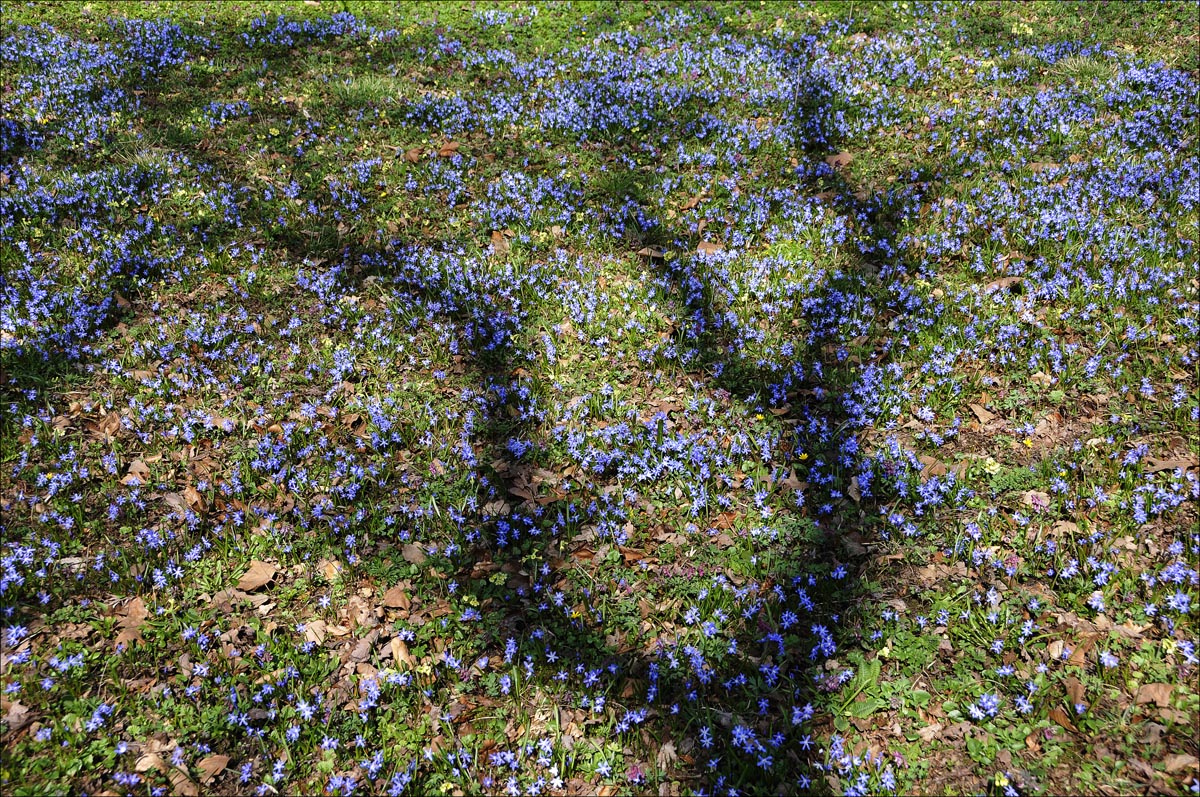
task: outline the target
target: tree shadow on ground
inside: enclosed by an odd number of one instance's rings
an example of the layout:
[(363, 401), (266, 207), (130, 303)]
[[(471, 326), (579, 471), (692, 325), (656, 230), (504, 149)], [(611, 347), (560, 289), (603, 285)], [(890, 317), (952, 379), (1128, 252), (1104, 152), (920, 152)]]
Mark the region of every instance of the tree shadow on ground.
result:
[[(815, 749), (811, 761), (790, 760), (763, 767), (757, 760), (772, 753), (774, 736), (830, 732), (832, 717), (808, 706), (828, 705), (841, 684), (839, 668), (824, 668), (840, 644), (853, 643), (858, 611), (858, 568), (880, 511), (872, 495), (849, 495), (851, 481), (862, 465), (843, 392), (861, 376), (862, 361), (843, 352), (841, 315), (870, 305), (879, 275), (889, 269), (885, 254), (903, 218), (888, 216), (889, 201), (859, 194), (835, 168), (822, 173), (827, 186), (811, 192), (854, 223), (870, 227), (871, 251), (845, 252), (849, 264), (806, 297), (798, 322), (791, 371), (766, 368), (741, 356), (734, 329), (718, 310), (724, 254), (696, 254), (698, 237), (681, 223), (648, 213), (651, 224), (633, 232), (638, 245), (660, 241), (679, 255), (671, 259), (646, 255), (657, 276), (673, 287), (681, 314), (674, 321), (705, 371), (706, 389), (750, 398), (794, 430), (772, 455), (782, 469), (802, 472), (808, 484), (807, 505), (794, 510), (813, 534), (773, 548), (771, 566), (745, 594), (759, 608), (727, 626), (728, 653), (662, 645), (650, 651), (610, 634), (588, 603), (593, 595), (569, 585), (559, 572), (576, 566), (568, 553), (606, 519), (602, 483), (580, 498), (538, 482), (538, 470), (513, 443), (532, 438), (543, 375), (528, 373), (519, 299), (500, 279), (501, 270), (458, 284), (399, 278), (390, 284), (456, 324), (465, 347), (464, 369), (483, 402), (469, 441), (479, 493), (476, 506), (450, 520), (461, 528), (482, 530), (476, 544), (455, 560), (462, 590), (480, 607), (483, 647), (499, 653), (509, 638), (519, 639), (519, 656), (531, 655), (553, 642), (570, 660), (571, 679), (549, 725), (570, 723), (557, 712), (586, 694), (595, 706), (591, 675), (614, 667), (632, 689), (608, 697), (627, 712), (626, 733), (647, 733), (656, 743), (674, 742), (679, 758), (662, 765), (691, 786), (709, 781), (706, 758), (742, 756), (746, 761), (735, 780), (721, 784), (764, 793), (792, 793), (796, 777), (823, 762)], [(798, 155), (812, 162), (835, 153), (839, 142), (826, 121), (836, 93), (816, 74), (800, 78), (793, 112)], [(331, 257), (356, 270), (349, 280), (388, 274), (390, 256), (386, 249), (344, 248), (337, 228), (327, 223), (314, 231), (321, 247), (296, 239), (284, 243), (294, 257)], [(389, 500), (390, 484), (382, 484), (358, 500), (378, 509)], [(783, 617), (805, 599), (809, 604), (794, 625)], [(637, 172), (616, 170), (614, 187), (639, 178)], [(621, 585), (600, 583), (594, 590), (616, 593)], [(700, 728), (721, 736), (708, 747)], [(742, 730), (737, 750), (730, 740), (736, 727)], [(167, 106), (172, 115), (188, 110)]]
[[(625, 711), (616, 729), (673, 750), (664, 760), (635, 762), (626, 774), (629, 789), (642, 788), (641, 775), (662, 766), (664, 779), (680, 779), (695, 789), (736, 787), (748, 793), (786, 794), (807, 786), (842, 753), (811, 749), (805, 761), (790, 750), (785, 760), (770, 761), (776, 750), (798, 740), (805, 751), (811, 735), (831, 735), (846, 666), (832, 662), (835, 651), (854, 649), (861, 640), (859, 571), (878, 527), (881, 507), (865, 483), (860, 491), (855, 479), (864, 467), (846, 393), (862, 374), (863, 360), (847, 353), (843, 330), (846, 314), (869, 312), (880, 297), (879, 278), (893, 269), (887, 259), (904, 216), (893, 211), (890, 198), (864, 195), (832, 167), (812, 195), (861, 227), (858, 251), (846, 247), (847, 263), (804, 298), (805, 317), (779, 321), (797, 321), (791, 371), (752, 362), (737, 349), (736, 331), (718, 310), (720, 267), (731, 262), (723, 253), (696, 253), (698, 238), (679, 222), (653, 216), (628, 242), (644, 245), (651, 235), (666, 246), (643, 256), (676, 294), (680, 315), (673, 320), (694, 352), (708, 391), (725, 391), (771, 412), (790, 431), (773, 454), (779, 475), (801, 473), (807, 482), (806, 505), (794, 508), (795, 518), (775, 516), (768, 525), (801, 525), (809, 533), (760, 548), (772, 565), (744, 592), (758, 608), (730, 621), (725, 633), (726, 653), (661, 639), (651, 648), (631, 644), (587, 608), (593, 593), (572, 588), (560, 571), (587, 566), (571, 554), (598, 545), (591, 530), (610, 520), (596, 502), (617, 484), (593, 484), (584, 499), (539, 493), (532, 467), (514, 453), (512, 442), (531, 436), (529, 415), (513, 397), (525, 384), (536, 394), (539, 378), (526, 370), (527, 357), (513, 343), (519, 336), (519, 315), (503, 311), (482, 325), (507, 341), (476, 361), (475, 376), (492, 399), (483, 426), (473, 437), (483, 477), (482, 507), (502, 507), (467, 520), (490, 530), (489, 544), (476, 547), (461, 586), (492, 614), (484, 618), (494, 645), (509, 637), (521, 639), (520, 653), (555, 645), (579, 672), (619, 672), (609, 704)], [(802, 158), (821, 160), (837, 151), (836, 133), (820, 124), (833, 94), (819, 76), (798, 90), (795, 122)], [(580, 717), (566, 708), (595, 697), (575, 678), (545, 724), (563, 727)], [(708, 774), (709, 759), (742, 758), (732, 777)], [(639, 174), (616, 172), (610, 178), (615, 187), (637, 182)], [(493, 296), (476, 296), (476, 315), (494, 308)], [(595, 591), (622, 595), (622, 583), (595, 583)], [(497, 568), (508, 576), (500, 590), (486, 580)]]

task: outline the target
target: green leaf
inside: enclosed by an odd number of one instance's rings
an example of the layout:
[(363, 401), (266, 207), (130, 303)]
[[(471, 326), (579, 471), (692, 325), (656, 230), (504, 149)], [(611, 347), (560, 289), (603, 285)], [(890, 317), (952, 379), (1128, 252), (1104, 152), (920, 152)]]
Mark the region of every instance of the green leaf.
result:
[(881, 662), (877, 659), (864, 662), (860, 667), (855, 679), (859, 690), (866, 688), (877, 683), (881, 668)]
[(877, 697), (872, 697), (862, 701), (853, 703), (849, 706), (848, 713), (852, 716), (860, 718), (865, 718), (888, 705), (887, 701)]

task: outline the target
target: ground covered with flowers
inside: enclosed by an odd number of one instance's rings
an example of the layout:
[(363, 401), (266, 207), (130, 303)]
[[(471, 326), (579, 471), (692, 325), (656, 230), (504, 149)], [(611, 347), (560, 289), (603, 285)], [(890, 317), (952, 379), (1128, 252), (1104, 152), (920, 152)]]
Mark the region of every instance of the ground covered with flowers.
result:
[(7, 794), (580, 794), (1179, 793), (1197, 785), (1198, 413), (1197, 29), (1193, 5), (694, 4), (101, 3), (5, 6), (0, 117), (0, 530), (0, 788)]

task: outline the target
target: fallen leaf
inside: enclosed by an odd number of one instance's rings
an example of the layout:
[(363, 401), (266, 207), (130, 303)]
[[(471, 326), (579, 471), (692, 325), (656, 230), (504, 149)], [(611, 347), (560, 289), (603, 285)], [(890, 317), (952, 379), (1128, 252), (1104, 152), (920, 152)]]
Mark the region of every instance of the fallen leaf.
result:
[(211, 755), (201, 760), (196, 764), (202, 773), (201, 782), (205, 784), (209, 783), (219, 774), (224, 771), (230, 759), (228, 755)]
[(1096, 643), (1101, 635), (1096, 633), (1085, 633), (1081, 641), (1069, 657), (1068, 664), (1075, 666), (1083, 666), (1086, 661), (1086, 655)]
[(175, 768), (170, 771), (169, 776), (176, 794), (185, 797), (198, 797), (199, 793), (199, 787), (187, 774), (178, 768)]
[(849, 152), (841, 151), (836, 154), (824, 157), (826, 163), (836, 170), (842, 169), (849, 164), (853, 160), (853, 156)]
[(1139, 740), (1142, 744), (1153, 745), (1158, 743), (1166, 731), (1165, 726), (1154, 722), (1147, 722), (1143, 728), (1141, 735), (1139, 736)]
[(490, 242), (493, 248), (493, 252), (497, 257), (508, 253), (510, 249), (510, 245), (506, 237), (499, 230), (492, 230), (490, 237)]
[(1152, 703), (1161, 708), (1170, 706), (1170, 696), (1173, 690), (1173, 685), (1165, 683), (1153, 683), (1140, 686), (1135, 695), (1135, 704), (1142, 705)]
[(417, 667), (417, 661), (411, 654), (404, 640), (396, 637), (390, 641), (390, 649), (393, 657), (397, 665), (403, 664), (409, 667)]
[(1055, 707), (1049, 713), (1049, 718), (1062, 727), (1075, 733), (1076, 729), (1066, 711), (1060, 707)]
[(626, 547), (619, 547), (618, 548), (621, 553), (626, 564), (645, 559), (647, 555), (645, 551), (638, 550)]
[(675, 746), (673, 741), (668, 741), (661, 745), (656, 753), (656, 762), (660, 771), (665, 772), (678, 758)]
[(706, 241), (700, 241), (697, 246), (697, 252), (705, 254), (709, 254), (719, 252), (724, 250), (724, 246), (723, 244)]
[(182, 518), (185, 517), (188, 507), (186, 500), (183, 495), (177, 492), (169, 492), (162, 495), (162, 500)]
[(796, 491), (803, 490), (808, 487), (808, 483), (799, 480), (793, 471), (789, 471), (789, 475), (780, 482), (783, 486)]
[(275, 567), (268, 563), (252, 559), (248, 571), (238, 580), (237, 589), (247, 592), (255, 590), (265, 585), (271, 581), (276, 571)]
[(996, 417), (995, 414), (989, 411), (980, 404), (972, 403), (968, 406), (978, 419), (980, 423), (984, 424), (988, 423)]
[(1182, 459), (1164, 460), (1153, 457), (1147, 457), (1145, 461), (1147, 473), (1155, 473), (1166, 470), (1174, 470), (1179, 469), (1186, 470), (1197, 467), (1197, 459)]
[(1174, 725), (1185, 726), (1194, 722), (1194, 717), (1187, 712), (1178, 710), (1171, 708), (1159, 708), (1159, 718), (1166, 722)]
[(1031, 382), (1044, 386), (1050, 386), (1053, 382), (1053, 378), (1049, 375), (1040, 371), (1033, 374), (1029, 377)]
[(206, 503), (202, 495), (192, 485), (186, 485), (183, 491), (183, 497), (190, 508), (198, 513), (203, 513), (206, 508)]
[(1129, 759), (1128, 762), (1131, 768), (1140, 778), (1144, 782), (1152, 782), (1155, 777), (1155, 772), (1153, 768), (1145, 762), (1135, 759)]
[(998, 291), (1008, 289), (1014, 288), (1023, 282), (1023, 278), (1015, 276), (1007, 276), (995, 280), (987, 284), (984, 289), (985, 294), (992, 294)]
[(1200, 769), (1200, 759), (1193, 755), (1185, 754), (1173, 754), (1164, 759), (1164, 766), (1167, 773), (1172, 774), (1186, 770), (1195, 770)]
[(946, 740), (951, 741), (964, 738), (973, 726), (969, 723), (964, 721), (960, 721), (949, 726), (945, 729), (942, 735)]
[(139, 757), (135, 763), (134, 770), (139, 773), (144, 773), (153, 770), (162, 770), (166, 768), (165, 762), (162, 757), (154, 753), (146, 753)]
[(336, 581), (339, 577), (344, 569), (344, 565), (339, 561), (326, 559), (319, 564), (319, 571), (323, 574), (327, 581), (332, 582)]
[(322, 644), (326, 637), (326, 623), (321, 620), (315, 620), (305, 624), (305, 632), (306, 640), (318, 645)]
[(349, 660), (356, 663), (365, 662), (370, 658), (374, 644), (378, 639), (380, 635), (380, 631), (376, 629), (370, 632), (367, 636), (359, 640), (350, 653)]
[(1085, 697), (1085, 688), (1079, 679), (1073, 676), (1067, 676), (1064, 682), (1068, 696), (1073, 704), (1086, 704)]
[(665, 259), (665, 250), (657, 246), (647, 246), (637, 251), (638, 256), (648, 257), (654, 259)]
[(150, 476), (150, 470), (148, 465), (143, 461), (139, 459), (134, 461), (129, 465), (126, 476), (122, 478), (121, 483), (127, 486), (139, 486), (147, 483)]
[(460, 149), (460, 142), (448, 142), (439, 149), (438, 154), (439, 157), (447, 158), (452, 156)]
[(421, 147), (415, 147), (407, 150), (404, 154), (405, 160), (410, 163), (417, 163), (420, 161), (423, 151)]
[(411, 602), (407, 591), (404, 587), (397, 585), (388, 590), (383, 597), (383, 603), (386, 607), (393, 608), (397, 608), (406, 610), (410, 608)]
[(691, 210), (698, 206), (703, 197), (704, 192), (703, 191), (690, 198), (679, 206), (679, 210)]
[(934, 723), (923, 728), (918, 729), (917, 733), (920, 738), (927, 743), (931, 742), (939, 736), (944, 726), (940, 723)]
[(1054, 523), (1050, 530), (1051, 536), (1066, 536), (1073, 538), (1078, 535), (1079, 531), (1078, 525), (1071, 521), (1063, 521), (1061, 520)]
[(428, 557), (422, 549), (415, 543), (408, 543), (402, 547), (402, 555), (405, 560), (412, 564), (420, 564), (426, 561)]
[(148, 611), (142, 598), (137, 597), (125, 604), (121, 610), (118, 625), (123, 628), (136, 629), (140, 628), (144, 623), (148, 616)]
[(12, 702), (3, 717), (3, 721), (7, 726), (9, 735), (29, 724), (33, 719), (28, 707), (19, 702)]
[(947, 471), (946, 465), (941, 461), (934, 457), (926, 455), (921, 455), (918, 460), (923, 464), (922, 473), (931, 476), (936, 476), (945, 475)]

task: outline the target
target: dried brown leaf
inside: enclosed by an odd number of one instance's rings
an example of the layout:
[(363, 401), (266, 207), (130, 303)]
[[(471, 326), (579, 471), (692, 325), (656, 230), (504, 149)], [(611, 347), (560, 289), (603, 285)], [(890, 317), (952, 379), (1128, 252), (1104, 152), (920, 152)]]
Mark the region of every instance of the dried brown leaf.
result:
[(181, 493), (175, 492), (169, 492), (162, 495), (162, 500), (178, 515), (182, 518), (186, 515), (188, 507), (186, 499)]
[(143, 625), (149, 614), (144, 602), (142, 598), (138, 597), (126, 603), (121, 610), (118, 625), (123, 628), (132, 629), (138, 629)]
[(659, 747), (655, 757), (656, 762), (660, 771), (664, 772), (668, 770), (670, 766), (678, 760), (676, 749), (673, 741), (667, 741)]
[(219, 774), (224, 771), (230, 759), (229, 756), (213, 754), (201, 760), (196, 764), (202, 773), (201, 782), (205, 784), (209, 783)]
[(496, 256), (501, 256), (508, 253), (510, 249), (510, 245), (506, 237), (499, 230), (492, 230), (490, 237), (490, 242), (493, 248), (493, 251)]
[(186, 485), (183, 491), (183, 497), (189, 507), (197, 513), (203, 513), (206, 509), (206, 503), (202, 495), (192, 485)]
[(386, 591), (383, 597), (383, 604), (387, 607), (408, 610), (411, 606), (411, 601), (408, 594), (408, 590), (398, 584)]
[(1161, 708), (1170, 707), (1170, 696), (1173, 690), (1173, 685), (1166, 683), (1151, 683), (1140, 686), (1135, 695), (1135, 703), (1141, 705), (1152, 703)]
[(427, 560), (427, 556), (420, 546), (414, 543), (408, 543), (402, 547), (402, 555), (405, 560), (412, 564), (421, 564)]
[(344, 569), (344, 565), (340, 561), (327, 559), (319, 563), (318, 568), (327, 581), (332, 582), (336, 581), (340, 576)]
[(918, 729), (917, 733), (920, 738), (927, 743), (931, 742), (939, 736), (944, 726), (940, 723), (935, 722), (923, 728)]
[(853, 158), (851, 153), (845, 151), (841, 151), (836, 154), (825, 157), (825, 162), (836, 170), (840, 170), (852, 162)]
[(139, 459), (133, 461), (128, 467), (126, 476), (122, 478), (121, 483), (127, 486), (137, 486), (146, 484), (149, 480), (150, 474), (149, 466), (143, 461)]
[(269, 583), (276, 573), (275, 567), (268, 563), (257, 560), (252, 560), (248, 569), (239, 580), (237, 585), (237, 589), (247, 592), (255, 590)]
[(1063, 708), (1055, 706), (1049, 713), (1049, 717), (1053, 722), (1070, 731), (1075, 732), (1076, 728), (1073, 724), (1070, 717)]
[(305, 632), (306, 640), (318, 645), (322, 644), (326, 637), (326, 630), (327, 626), (325, 622), (321, 620), (314, 620), (305, 624)]
[(1186, 470), (1197, 467), (1198, 463), (1195, 458), (1166, 460), (1153, 457), (1147, 457), (1145, 461), (1146, 463), (1146, 472), (1151, 473), (1155, 473), (1166, 470), (1174, 470), (1179, 469)]
[(370, 631), (367, 636), (359, 640), (349, 654), (349, 661), (357, 663), (366, 662), (370, 657), (375, 643), (378, 639), (380, 635), (380, 631), (377, 629)]
[(187, 774), (178, 768), (173, 768), (168, 775), (174, 789), (174, 793), (183, 797), (199, 797), (199, 787)]
[(1082, 640), (1072, 652), (1067, 663), (1074, 666), (1082, 666), (1086, 661), (1087, 654), (1096, 643), (1101, 634), (1093, 633), (1087, 633), (1083, 635)]
[(934, 457), (926, 455), (921, 455), (918, 460), (923, 464), (922, 473), (931, 476), (936, 476), (945, 475), (947, 471), (946, 465), (940, 460)]
[(1023, 277), (1011, 276), (1005, 276), (990, 282), (984, 287), (984, 292), (989, 295), (1001, 290), (1012, 289), (1020, 285), (1023, 281)]
[(972, 403), (968, 406), (981, 424), (987, 424), (996, 417), (995, 414), (989, 411), (981, 405), (976, 403)]
[(12, 702), (9, 706), (3, 717), (3, 722), (7, 725), (8, 733), (11, 734), (31, 723), (33, 718), (28, 706), (26, 706), (19, 702)]
[(1073, 676), (1067, 676), (1064, 683), (1068, 696), (1073, 704), (1086, 704), (1085, 697), (1085, 689), (1081, 681), (1077, 678)]
[(411, 654), (404, 640), (396, 637), (391, 640), (389, 646), (393, 657), (397, 665), (403, 665), (414, 668), (417, 666), (417, 661)]
[(134, 770), (139, 773), (144, 773), (153, 770), (162, 770), (166, 769), (165, 761), (156, 753), (146, 753), (139, 757), (135, 763)]
[(1164, 766), (1167, 773), (1172, 774), (1183, 771), (1188, 770), (1194, 771), (1200, 769), (1200, 759), (1193, 755), (1185, 754), (1173, 754), (1164, 759)]

